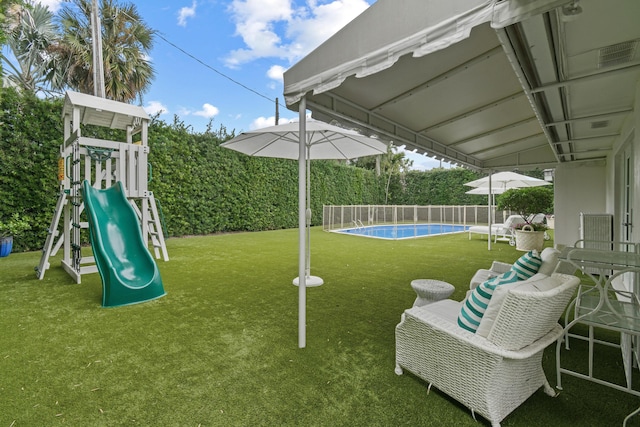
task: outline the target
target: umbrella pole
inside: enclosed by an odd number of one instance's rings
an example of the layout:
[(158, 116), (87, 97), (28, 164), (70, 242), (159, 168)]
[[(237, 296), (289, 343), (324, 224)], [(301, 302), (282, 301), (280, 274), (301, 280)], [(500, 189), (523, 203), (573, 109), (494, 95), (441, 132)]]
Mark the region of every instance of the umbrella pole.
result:
[(310, 231), (312, 211), (311, 210), (310, 187), (310, 147), (306, 147), (305, 143), (307, 159), (306, 160), (306, 228), (307, 232), (306, 245), (306, 253), (307, 257), (306, 262), (306, 277), (310, 279), (310, 263), (311, 259), (310, 248)]
[(492, 228), (493, 220), (492, 222), (493, 216), (493, 212), (492, 197), (491, 199), (492, 193), (492, 172), (490, 169), (489, 180), (489, 196), (488, 194), (489, 210), (488, 215), (489, 221), (488, 244), (488, 250), (491, 250)]
[(299, 159), (298, 163), (299, 171), (299, 184), (298, 188), (299, 196), (299, 271), (298, 275), (299, 305), (298, 344), (300, 348), (306, 348), (306, 233), (306, 193), (305, 189), (306, 185), (306, 158), (306, 98), (302, 97), (299, 106)]
[[(306, 268), (305, 273), (306, 277), (305, 284), (306, 287), (314, 287), (323, 285), (324, 281), (321, 277), (311, 275), (311, 247), (310, 240), (311, 232), (310, 232), (312, 212), (311, 207), (310, 184), (310, 176), (311, 146), (309, 142), (306, 148), (306, 207), (306, 257)], [(312, 137), (308, 137), (309, 141), (311, 141)]]

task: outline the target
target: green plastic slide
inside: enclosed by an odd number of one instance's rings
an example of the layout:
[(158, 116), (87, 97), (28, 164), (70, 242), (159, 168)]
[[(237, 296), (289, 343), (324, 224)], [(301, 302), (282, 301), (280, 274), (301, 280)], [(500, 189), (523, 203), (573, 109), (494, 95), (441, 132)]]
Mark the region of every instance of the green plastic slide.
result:
[(103, 307), (113, 307), (134, 304), (151, 300), (164, 296), (165, 293), (157, 265), (149, 252), (143, 239), (137, 215), (127, 199), (122, 183), (118, 182), (110, 188), (102, 190), (93, 188), (86, 179), (83, 183), (83, 196), (89, 222), (90, 239), (96, 264), (103, 282)]

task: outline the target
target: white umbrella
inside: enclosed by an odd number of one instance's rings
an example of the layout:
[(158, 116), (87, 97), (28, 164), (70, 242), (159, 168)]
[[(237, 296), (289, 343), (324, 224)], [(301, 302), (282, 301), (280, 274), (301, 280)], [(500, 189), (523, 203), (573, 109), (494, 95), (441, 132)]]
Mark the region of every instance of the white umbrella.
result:
[[(364, 136), (356, 132), (314, 120), (306, 120), (307, 150), (307, 159), (352, 159), (364, 156), (382, 154), (386, 153), (386, 145), (381, 141)], [(253, 156), (292, 159), (299, 159), (299, 121), (280, 125), (244, 132), (220, 146), (238, 151)]]
[[(476, 195), (489, 195), (489, 188), (487, 187), (477, 187), (465, 192), (465, 194)], [(491, 193), (493, 195), (492, 200), (494, 206), (495, 204), (495, 195), (497, 194), (501, 194), (507, 190), (506, 188), (492, 188)]]
[(504, 191), (508, 189), (550, 185), (550, 183), (541, 179), (531, 177), (513, 172), (499, 172), (494, 174), (463, 184), (467, 186), (479, 188), (487, 188), (492, 187), (492, 192), (499, 194), (494, 190), (501, 189)]
[[(305, 208), (309, 201), (309, 164), (311, 159), (349, 159), (386, 153), (387, 147), (385, 143), (362, 135), (356, 132), (313, 120), (307, 120), (301, 113), (301, 121), (244, 132), (220, 146), (254, 156), (293, 159), (299, 159), (299, 219), (300, 237), (299, 248), (300, 264), (298, 277), (292, 282), (299, 287), (299, 348), (306, 346), (306, 296), (305, 291), (307, 286), (317, 286), (323, 283), (322, 278), (310, 275), (310, 249), (309, 240), (311, 211)], [(300, 144), (301, 140), (305, 141), (303, 148)]]
[(550, 185), (550, 183), (544, 180), (512, 172), (500, 172), (463, 184), (467, 186), (476, 187), (472, 191), (477, 191), (477, 193), (466, 192), (469, 194), (488, 194), (489, 216), (489, 224), (488, 249), (491, 249), (491, 229), (492, 217), (491, 219), (492, 205), (491, 194), (500, 194), (509, 189), (532, 187)]

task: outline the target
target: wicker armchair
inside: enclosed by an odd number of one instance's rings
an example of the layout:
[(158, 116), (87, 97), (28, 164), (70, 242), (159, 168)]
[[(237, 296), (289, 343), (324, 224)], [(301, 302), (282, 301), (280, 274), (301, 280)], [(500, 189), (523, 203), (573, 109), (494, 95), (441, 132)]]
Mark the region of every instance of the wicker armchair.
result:
[(497, 315), (486, 338), (463, 329), (456, 324), (461, 302), (444, 300), (420, 307), (410, 308), (403, 313), (401, 322), (396, 328), (396, 374), (401, 375), (405, 369), (432, 385), (487, 419), (495, 426), (533, 394), (541, 386), (548, 395), (555, 395), (546, 378), (542, 368), (542, 351), (561, 336), (563, 329), (557, 322), (572, 297), (579, 280), (576, 276), (555, 274), (542, 280), (554, 280), (553, 286), (550, 290), (537, 291), (535, 283), (519, 282), (517, 286), (507, 290), (501, 301), (496, 300)]

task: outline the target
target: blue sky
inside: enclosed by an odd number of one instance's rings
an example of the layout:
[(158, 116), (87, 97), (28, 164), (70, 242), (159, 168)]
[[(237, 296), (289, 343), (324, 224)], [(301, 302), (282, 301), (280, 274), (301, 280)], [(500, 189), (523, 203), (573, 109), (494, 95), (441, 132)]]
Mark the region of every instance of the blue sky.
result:
[[(173, 122), (175, 116), (198, 132), (203, 131), (212, 118), (214, 130), (221, 125), (237, 132), (273, 125), (275, 120), (275, 98), (279, 99), (280, 124), (297, 118), (297, 113), (284, 108), (282, 73), (367, 8), (374, 0), (117, 0), (121, 3), (134, 3), (147, 25), (159, 32), (150, 56), (157, 75), (145, 96), (142, 104), (149, 114), (161, 113), (160, 118), (169, 123)], [(439, 166), (439, 162), (425, 156), (408, 153), (416, 169), (426, 169)], [(63, 0), (39, 0), (56, 13)]]

